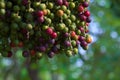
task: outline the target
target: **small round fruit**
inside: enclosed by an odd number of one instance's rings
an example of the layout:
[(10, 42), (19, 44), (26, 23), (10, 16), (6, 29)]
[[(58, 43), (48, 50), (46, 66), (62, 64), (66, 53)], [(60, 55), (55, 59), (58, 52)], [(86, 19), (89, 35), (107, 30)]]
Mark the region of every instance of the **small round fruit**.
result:
[(70, 2), (69, 5), (69, 6), (71, 9), (75, 8), (75, 3), (74, 2)]
[(48, 9), (53, 9), (54, 5), (52, 2), (49, 2), (47, 6)]
[(57, 16), (61, 17), (62, 15), (63, 17), (64, 11), (62, 10), (58, 10), (57, 12)]
[(28, 51), (23, 51), (22, 54), (23, 57), (29, 57), (29, 55), (30, 55)]
[(90, 35), (86, 35), (86, 39), (85, 39), (87, 43), (91, 43), (92, 41), (92, 39)]
[(58, 33), (54, 32), (51, 34), (51, 38), (57, 38), (57, 34)]
[(43, 55), (41, 52), (38, 52), (36, 53), (37, 59), (41, 59)]
[(46, 33), (50, 35), (53, 33), (53, 29), (49, 27), (46, 29)]
[(74, 40), (71, 41), (72, 46), (76, 46), (76, 41)]
[(51, 51), (47, 54), (49, 58), (52, 58), (55, 54), (55, 53)]
[(0, 7), (1, 9), (5, 9), (5, 2), (1, 1), (0, 3)]
[(39, 6), (39, 9), (42, 10), (46, 9), (46, 5), (43, 3), (42, 2)]
[(74, 48), (73, 51), (74, 54), (78, 54), (78, 48)]
[(1, 16), (5, 15), (6, 12), (5, 9), (0, 9), (0, 15), (3, 15)]
[(73, 55), (71, 50), (67, 50), (66, 55), (69, 57)]

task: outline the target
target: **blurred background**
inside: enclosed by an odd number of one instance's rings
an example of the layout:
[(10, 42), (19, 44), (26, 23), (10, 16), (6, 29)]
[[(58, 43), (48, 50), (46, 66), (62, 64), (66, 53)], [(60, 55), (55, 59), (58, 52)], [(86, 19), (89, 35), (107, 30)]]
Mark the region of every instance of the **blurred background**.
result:
[(21, 56), (21, 51), (17, 51), (15, 57), (8, 59), (10, 58), (4, 58), (0, 56), (0, 80), (120, 80), (120, 54), (120, 0), (91, 0), (90, 8), (92, 21), (89, 27), (90, 33), (92, 36), (93, 42), (90, 46), (89, 44), (89, 49), (86, 51), (85, 51), (81, 48), (79, 48), (79, 54), (75, 56), (69, 58), (63, 55), (58, 55), (58, 56), (53, 58), (53, 59), (44, 58), (39, 61), (35, 63), (28, 63), (26, 59)]

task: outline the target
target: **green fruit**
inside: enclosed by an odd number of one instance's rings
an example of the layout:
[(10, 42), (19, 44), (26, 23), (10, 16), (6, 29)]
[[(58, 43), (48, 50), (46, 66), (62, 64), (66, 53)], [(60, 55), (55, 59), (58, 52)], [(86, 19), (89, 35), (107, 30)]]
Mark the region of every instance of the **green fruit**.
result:
[(20, 9), (21, 8), (17, 5), (13, 6), (13, 8), (14, 12), (18, 12)]
[(76, 20), (76, 16), (74, 15), (70, 15), (70, 17), (71, 21), (75, 21)]
[(64, 13), (62, 17), (64, 18), (62, 19), (67, 19), (68, 18), (67, 14)]
[(69, 15), (71, 14), (71, 11), (68, 9), (64, 12)]
[(66, 25), (71, 25), (72, 21), (70, 19), (66, 19), (65, 22)]
[(45, 23), (47, 24), (51, 24), (52, 22), (53, 21), (49, 18), (45, 18)]
[(76, 46), (76, 41), (74, 40), (71, 41), (72, 46)]
[(28, 30), (32, 30), (33, 28), (32, 24), (28, 23), (26, 26), (26, 27)]
[(61, 10), (66, 11), (67, 9), (68, 8), (64, 5), (62, 5), (61, 8)]
[(47, 6), (48, 9), (53, 9), (54, 6), (52, 2), (49, 2)]
[(49, 27), (47, 25), (43, 25), (42, 28), (42, 30), (45, 30)]
[(71, 50), (67, 50), (66, 55), (69, 57), (73, 55)]
[(19, 29), (18, 24), (13, 22), (12, 24), (11, 22), (11, 28), (14, 29)]
[(36, 53), (37, 59), (41, 59), (43, 55), (41, 52), (38, 52)]
[(78, 48), (74, 48), (73, 51), (74, 54), (78, 54)]
[(81, 33), (81, 32), (78, 28), (76, 31), (77, 36), (78, 35), (82, 34)]
[(46, 9), (46, 5), (43, 3), (42, 2), (39, 6), (39, 9), (42, 10)]
[(6, 12), (5, 9), (0, 9), (0, 15), (3, 15), (1, 16), (5, 15)]
[(65, 24), (63, 23), (59, 23), (57, 26), (58, 30), (63, 30), (65, 28)]
[(69, 6), (71, 9), (75, 8), (75, 3), (74, 2), (70, 2), (69, 5)]
[(63, 30), (64, 34), (65, 33), (69, 31), (68, 27), (65, 27)]
[(1, 9), (5, 9), (5, 2), (0, 2), (0, 7)]
[(8, 1), (6, 5), (8, 7), (6, 8), (11, 8), (12, 6), (12, 2)]
[(70, 28), (70, 30), (74, 31), (76, 29), (76, 25), (73, 25), (73, 24), (69, 26)]
[(39, 8), (40, 4), (40, 2), (33, 2), (33, 7), (35, 8)]
[(54, 19), (54, 13), (49, 13), (49, 18)]

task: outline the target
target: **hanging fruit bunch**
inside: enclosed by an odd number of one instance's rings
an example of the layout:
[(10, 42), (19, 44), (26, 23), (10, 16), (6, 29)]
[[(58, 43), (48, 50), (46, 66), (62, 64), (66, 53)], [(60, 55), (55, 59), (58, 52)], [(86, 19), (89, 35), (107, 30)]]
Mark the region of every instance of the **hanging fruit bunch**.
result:
[(60, 53), (64, 53), (68, 56), (74, 55), (78, 53), (78, 45), (81, 45), (82, 48), (86, 50), (88, 48), (88, 44), (92, 42), (91, 36), (87, 33), (89, 32), (88, 28), (89, 24), (91, 21), (90, 17), (90, 13), (87, 8), (89, 5), (89, 0), (0, 0), (0, 52), (2, 56), (7, 57), (11, 57), (13, 54), (13, 50), (18, 49), (22, 49), (22, 56), (25, 57), (29, 57), (37, 59), (39, 59), (44, 55), (46, 55), (51, 58), (55, 55)]

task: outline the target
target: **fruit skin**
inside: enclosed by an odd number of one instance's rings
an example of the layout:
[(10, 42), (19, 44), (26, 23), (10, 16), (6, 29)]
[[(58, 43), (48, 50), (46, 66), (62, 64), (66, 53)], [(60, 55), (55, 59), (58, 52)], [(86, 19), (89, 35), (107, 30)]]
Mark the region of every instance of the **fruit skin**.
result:
[(63, 0), (56, 0), (56, 3), (61, 6), (63, 5)]
[(71, 50), (67, 50), (66, 55), (69, 57), (73, 55)]
[(8, 53), (7, 57), (12, 57), (13, 53), (10, 51), (8, 51)]
[(57, 38), (57, 34), (58, 33), (54, 32), (51, 34), (51, 38)]
[(57, 12), (57, 16), (61, 17), (62, 15), (63, 17), (64, 11), (62, 10), (58, 10)]
[(51, 29), (50, 27), (46, 29), (46, 33), (50, 35), (52, 35), (53, 32), (52, 27)]
[(85, 11), (84, 10), (84, 7), (81, 5), (78, 6), (78, 11), (81, 12)]
[(38, 17), (42, 17), (44, 14), (44, 12), (39, 10), (39, 11), (36, 12), (36, 14)]
[(87, 35), (85, 40), (86, 40), (87, 43), (91, 43), (92, 41), (92, 39), (90, 35)]
[(30, 55), (28, 51), (23, 51), (22, 54), (23, 57), (29, 57)]
[(85, 16), (89, 17), (90, 15), (90, 13), (87, 9), (84, 13)]
[(55, 53), (51, 51), (52, 52), (50, 52), (47, 54), (49, 58), (52, 58), (55, 54)]

